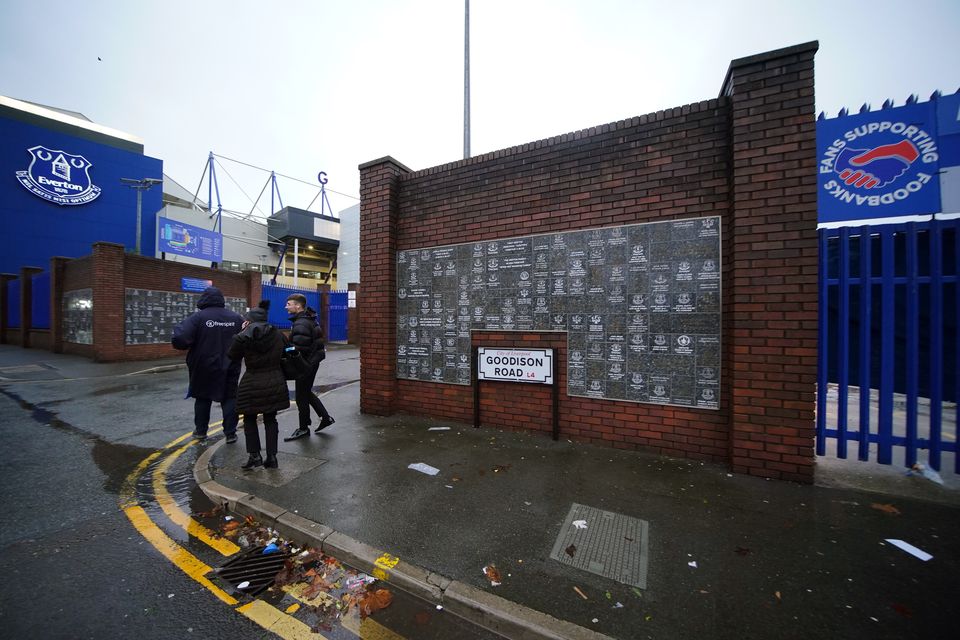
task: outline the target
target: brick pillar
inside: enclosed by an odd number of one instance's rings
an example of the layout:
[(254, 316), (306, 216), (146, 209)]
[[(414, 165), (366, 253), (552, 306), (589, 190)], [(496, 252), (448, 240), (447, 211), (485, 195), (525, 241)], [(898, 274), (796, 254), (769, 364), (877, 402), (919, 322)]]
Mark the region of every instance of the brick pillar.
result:
[(9, 307), (9, 300), (8, 283), (13, 280), (17, 279), (18, 275), (9, 273), (0, 273), (0, 344), (7, 344), (8, 317)]
[(21, 289), (19, 305), (21, 325), (20, 330), (20, 341), (23, 348), (30, 348), (30, 334), (32, 327), (32, 303), (33, 295), (32, 284), (32, 276), (43, 271), (41, 267), (21, 267), (19, 277), (21, 285)]
[(55, 353), (63, 353), (63, 312), (62, 305), (64, 290), (64, 281), (66, 266), (71, 259), (66, 257), (56, 256), (51, 258), (50, 263), (51, 282), (50, 287), (50, 350)]
[(812, 42), (731, 62), (722, 93), (730, 99), (732, 168), (730, 231), (729, 280), (724, 283), (724, 296), (731, 296), (727, 314), (730, 391), (730, 448), (733, 471), (757, 476), (781, 478), (809, 483), (813, 481), (815, 424), (814, 417), (818, 327), (816, 169), (814, 79), (814, 57), (819, 45)]
[(123, 245), (106, 242), (98, 242), (93, 244), (92, 265), (93, 312), (93, 338), (94, 360), (100, 362), (116, 361), (122, 359), (125, 349), (124, 312), (125, 294), (124, 277), (125, 257)]
[(347, 337), (348, 344), (355, 345), (360, 345), (359, 334), (359, 308), (356, 304), (356, 297), (353, 298), (352, 306), (350, 300), (351, 292), (353, 296), (358, 296), (359, 287), (358, 283), (348, 283)]
[(393, 414), (396, 388), (396, 259), (398, 210), (397, 205), (400, 177), (410, 170), (389, 156), (359, 165), (361, 177), (360, 244), (362, 248), (360, 259), (360, 279), (364, 286), (358, 297), (358, 307), (362, 310), (360, 321), (361, 345), (361, 412), (383, 415)]
[(247, 304), (248, 308), (255, 308), (262, 299), (262, 273), (259, 271), (248, 270), (243, 272), (245, 284)]

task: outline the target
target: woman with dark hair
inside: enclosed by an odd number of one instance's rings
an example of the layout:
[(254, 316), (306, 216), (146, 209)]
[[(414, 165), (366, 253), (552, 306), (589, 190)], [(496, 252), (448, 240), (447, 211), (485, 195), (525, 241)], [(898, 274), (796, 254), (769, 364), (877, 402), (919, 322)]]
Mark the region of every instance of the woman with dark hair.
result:
[[(280, 363), (285, 347), (285, 340), (281, 332), (267, 321), (267, 312), (269, 301), (263, 300), (258, 307), (247, 312), (241, 331), (234, 338), (229, 351), (229, 357), (234, 360), (243, 360), (246, 368), (237, 391), (237, 413), (242, 415), (248, 461), (241, 468), (248, 470), (261, 465), (268, 468), (277, 468), (278, 427), (277, 412), (290, 406), (286, 381)], [(263, 414), (266, 439), (266, 461), (261, 456), (261, 446), (257, 423), (257, 414)]]

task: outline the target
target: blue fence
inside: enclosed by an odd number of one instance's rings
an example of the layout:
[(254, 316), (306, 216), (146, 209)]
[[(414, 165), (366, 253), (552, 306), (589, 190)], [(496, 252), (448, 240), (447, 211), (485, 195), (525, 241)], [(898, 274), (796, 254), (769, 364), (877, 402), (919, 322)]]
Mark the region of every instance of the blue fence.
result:
[(11, 328), (18, 328), (21, 326), (20, 307), (20, 302), (21, 284), (19, 279), (12, 280), (7, 283), (8, 295), (7, 326)]
[(859, 460), (869, 460), (873, 451), (879, 464), (893, 464), (895, 456), (908, 467), (918, 462), (918, 450), (928, 450), (928, 466), (940, 470), (944, 454), (954, 454), (954, 471), (960, 473), (960, 456), (956, 456), (956, 400), (960, 394), (960, 351), (957, 334), (960, 300), (957, 281), (960, 268), (960, 220), (936, 221), (820, 230), (818, 395), (817, 400), (817, 455), (826, 455), (828, 441), (835, 441), (837, 457), (845, 458), (854, 446)]
[(285, 308), (286, 301), (289, 295), (299, 293), (306, 297), (308, 306), (320, 313), (320, 294), (315, 290), (307, 290), (277, 285), (264, 284), (262, 286), (262, 294), (263, 298), (270, 301), (270, 308), (268, 312), (268, 319), (270, 323), (281, 329), (287, 329), (292, 326)]
[(32, 329), (50, 329), (50, 284), (51, 280), (49, 272), (44, 272), (32, 276), (32, 292), (31, 311)]
[(347, 323), (348, 313), (348, 291), (332, 291), (329, 296), (329, 332), (328, 339), (331, 341), (346, 341), (348, 338)]

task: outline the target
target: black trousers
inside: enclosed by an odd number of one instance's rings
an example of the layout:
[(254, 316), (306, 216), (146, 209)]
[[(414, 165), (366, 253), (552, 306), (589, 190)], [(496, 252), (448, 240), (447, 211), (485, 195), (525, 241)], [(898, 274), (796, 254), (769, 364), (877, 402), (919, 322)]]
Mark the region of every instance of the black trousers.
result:
[[(261, 445), (257, 423), (257, 414), (243, 414), (243, 426), (245, 437), (246, 449), (249, 454), (259, 454), (261, 450)], [(263, 420), (265, 428), (266, 440), (266, 456), (276, 455), (278, 447), (278, 434), (279, 430), (277, 418), (277, 412), (263, 413)]]
[(311, 426), (311, 416), (310, 412), (311, 408), (316, 411), (319, 417), (323, 418), (329, 416), (328, 412), (318, 397), (313, 393), (312, 389), (317, 372), (319, 367), (319, 363), (312, 367), (311, 371), (306, 375), (295, 380), (295, 400), (299, 415), (299, 426), (305, 428)]
[[(199, 398), (195, 398), (195, 433), (202, 435), (207, 435), (213, 401), (211, 399)], [(235, 411), (236, 401), (236, 397), (224, 399), (221, 403), (220, 402), (223, 416), (223, 431), (225, 435), (230, 435), (236, 432), (238, 421), (238, 417)]]

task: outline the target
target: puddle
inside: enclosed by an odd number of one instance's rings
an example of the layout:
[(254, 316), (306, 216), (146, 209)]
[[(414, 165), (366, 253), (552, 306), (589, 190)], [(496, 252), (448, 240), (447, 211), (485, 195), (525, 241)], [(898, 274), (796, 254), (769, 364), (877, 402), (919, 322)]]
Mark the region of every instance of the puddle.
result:
[(109, 387), (94, 391), (89, 395), (100, 396), (128, 391), (141, 389), (141, 384), (128, 384), (126, 385), (121, 385)]
[(57, 413), (46, 408), (32, 404), (10, 390), (0, 388), (0, 393), (14, 401), (23, 409), (30, 413), (33, 420), (40, 424), (84, 439), (92, 443), (92, 456), (94, 461), (106, 477), (103, 490), (118, 496), (127, 476), (143, 458), (153, 453), (152, 449), (126, 444), (115, 444), (105, 440), (100, 436), (73, 425), (59, 418)]

